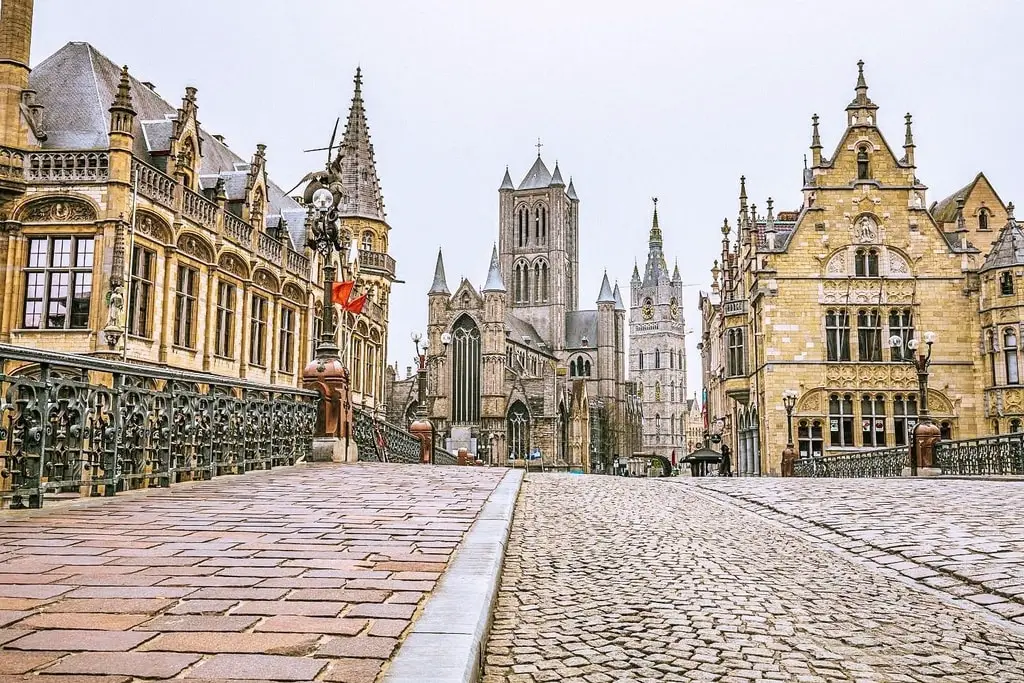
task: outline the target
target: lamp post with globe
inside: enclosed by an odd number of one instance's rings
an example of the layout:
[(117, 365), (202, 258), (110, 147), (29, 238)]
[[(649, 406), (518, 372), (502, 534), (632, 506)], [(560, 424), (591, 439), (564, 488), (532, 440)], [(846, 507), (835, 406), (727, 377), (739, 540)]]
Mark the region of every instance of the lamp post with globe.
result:
[(783, 404), (787, 417), (787, 444), (782, 454), (782, 477), (793, 477), (793, 468), (796, 457), (793, 438), (792, 416), (798, 396), (796, 391), (790, 389), (784, 391), (782, 395)]
[(929, 331), (921, 335), (926, 348), (921, 349), (921, 340), (914, 338), (905, 341), (901, 335), (892, 335), (889, 340), (890, 347), (895, 351), (899, 351), (900, 359), (915, 366), (918, 382), (920, 411), (918, 421), (913, 430), (910, 463), (910, 474), (916, 476), (919, 467), (931, 469), (934, 465), (934, 444), (940, 439), (941, 431), (929, 415), (927, 399), (928, 376), (932, 353), (932, 346), (938, 338), (934, 332)]
[(415, 331), (410, 334), (416, 350), (415, 358), (417, 365), (417, 401), (416, 420), (409, 425), (409, 432), (420, 439), (421, 447), (421, 463), (428, 464), (433, 463), (433, 426), (427, 418), (426, 402), (426, 355), (429, 347), (425, 342), (421, 345), (422, 335)]

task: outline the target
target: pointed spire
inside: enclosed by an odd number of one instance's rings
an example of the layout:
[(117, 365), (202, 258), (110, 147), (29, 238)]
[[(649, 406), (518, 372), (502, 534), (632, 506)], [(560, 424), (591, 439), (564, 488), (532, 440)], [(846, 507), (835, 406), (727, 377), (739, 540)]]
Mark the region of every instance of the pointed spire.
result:
[(858, 92), (862, 90), (866, 93), (867, 89), (867, 86), (863, 70), (864, 64), (863, 60), (859, 60), (857, 64), (858, 68), (858, 78), (856, 88), (855, 88)]
[(872, 110), (877, 109), (877, 105), (873, 104), (867, 94), (868, 87), (864, 75), (864, 63), (862, 60), (857, 62), (858, 70), (858, 77), (855, 89), (856, 96), (849, 106), (848, 104), (847, 110), (864, 109)]
[(132, 104), (130, 79), (127, 66), (123, 66), (114, 100), (109, 110), (110, 114), (110, 124), (109, 131), (113, 133), (132, 134), (136, 112)]
[(998, 268), (1005, 268), (1024, 265), (1024, 235), (1014, 216), (1014, 206), (1012, 202), (1007, 205), (1007, 221), (1004, 225), (986, 257), (980, 270), (982, 272)]
[(597, 300), (597, 304), (608, 303), (615, 304), (615, 297), (608, 278), (606, 269), (603, 276), (601, 287)]
[(730, 227), (728, 223), (728, 218), (723, 219), (723, 224), (721, 228), (721, 231), (723, 235), (723, 241), (728, 241), (728, 236), (730, 232)]
[(672, 277), (672, 282), (681, 282), (681, 277), (678, 263), (678, 259), (676, 259), (674, 265), (674, 269)]
[(912, 127), (912, 115), (908, 112), (905, 116), (905, 122), (906, 130), (904, 147), (905, 153), (903, 161), (906, 165), (912, 167), (915, 165), (914, 154), (914, 150), (915, 146), (913, 138)]
[(375, 165), (374, 152), (370, 137), (361, 89), (362, 85), (361, 68), (357, 67), (354, 79), (354, 90), (344, 134), (337, 155), (330, 166), (332, 182), (339, 182), (343, 189), (343, 198), (338, 207), (342, 216), (358, 216), (382, 221), (386, 220), (383, 199)]
[(572, 177), (570, 177), (569, 184), (566, 193), (569, 199), (576, 201), (579, 199), (575, 190)]
[(507, 165), (503, 179), (499, 188), (499, 191), (513, 190), (515, 189), (510, 175), (508, 166)]
[(624, 311), (626, 310), (623, 302), (619, 285), (617, 281), (615, 282), (613, 293), (615, 305), (614, 310), (617, 311)]
[(766, 225), (765, 229), (767, 233), (769, 231), (774, 232), (774, 223), (773, 204), (773, 200), (770, 196), (767, 200), (767, 206)]
[(812, 115), (812, 137), (811, 146), (812, 156), (811, 163), (812, 167), (816, 168), (820, 166), (822, 162), (822, 146), (819, 133), (819, 117), (816, 113)]
[(551, 174), (538, 153), (536, 160), (519, 185), (517, 189), (522, 190), (546, 188), (550, 186), (552, 179)]
[(641, 280), (636, 259), (634, 262), (634, 268), (633, 273), (630, 281), (634, 284), (639, 284)]
[(127, 64), (122, 69), (114, 101), (112, 106), (125, 110), (130, 110), (133, 114), (136, 113), (132, 106), (129, 74)]
[(429, 295), (438, 294), (449, 295), (450, 292), (446, 283), (446, 278), (445, 274), (442, 254), (442, 250), (439, 248), (435, 267), (435, 271), (432, 285), (428, 293)]
[(496, 243), (493, 248), (488, 274), (482, 292), (506, 292), (505, 285), (501, 274)]
[(662, 234), (659, 226), (657, 208), (658, 198), (653, 196), (652, 201), (654, 206), (653, 211), (652, 225), (649, 237), (649, 244), (652, 248), (656, 245), (660, 246), (662, 243)]
[(557, 160), (556, 159), (556, 163), (550, 184), (553, 187), (566, 186), (562, 178)]

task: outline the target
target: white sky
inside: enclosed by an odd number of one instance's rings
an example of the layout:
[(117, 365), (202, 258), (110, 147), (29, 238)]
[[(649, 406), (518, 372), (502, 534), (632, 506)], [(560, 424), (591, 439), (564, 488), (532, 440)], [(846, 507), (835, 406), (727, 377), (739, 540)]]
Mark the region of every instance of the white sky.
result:
[[(335, 118), (347, 114), (356, 64), (364, 69), (364, 97), (401, 280), (393, 292), (390, 356), (404, 369), (412, 360), (411, 330), (425, 328), (426, 300), (438, 245), (443, 246), (451, 291), (463, 275), (482, 285), (497, 230), (498, 186), (507, 163), (517, 185), (535, 157), (538, 136), (550, 169), (558, 159), (564, 176), (573, 176), (581, 202), (581, 306), (593, 308), (604, 267), (626, 296), (634, 259), (644, 262), (652, 196), (657, 196), (668, 260), (678, 256), (684, 282), (709, 287), (711, 262), (719, 252), (721, 219), (736, 220), (739, 175), (747, 175), (750, 198), (762, 212), (770, 195), (778, 212), (799, 207), (802, 161), (810, 141), (810, 114), (819, 113), (825, 155), (830, 156), (842, 132), (844, 108), (853, 97), (857, 59), (865, 59), (869, 95), (880, 107), (879, 122), (891, 145), (902, 146), (904, 113), (913, 112), (918, 176), (930, 189), (928, 203), (952, 192), (983, 169), (1005, 201), (1022, 200), (1019, 167), (1022, 156), (1020, 74), (1024, 72), (1024, 2), (1002, 1), (861, 2), (640, 0), (626, 3), (603, 0), (489, 2), (482, 0), (333, 1), (293, 0), (36, 0), (32, 62), (37, 63), (69, 41), (87, 41), (177, 105), (187, 84), (197, 86), (200, 122), (247, 159), (258, 141), (267, 144), (270, 176), (286, 189), (323, 161), (322, 153), (302, 154), (303, 149), (326, 146)], [(699, 392), (697, 287), (687, 287), (684, 312), (689, 321), (689, 393)]]

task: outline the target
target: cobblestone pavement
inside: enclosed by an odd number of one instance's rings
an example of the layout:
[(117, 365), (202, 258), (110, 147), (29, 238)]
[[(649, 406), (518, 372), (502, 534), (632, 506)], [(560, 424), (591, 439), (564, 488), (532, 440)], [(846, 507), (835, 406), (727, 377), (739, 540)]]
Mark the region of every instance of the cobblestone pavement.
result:
[[(525, 481), (516, 511), (495, 617), (487, 647), (484, 683), (655, 681), (722, 681), (778, 680), (808, 683), (992, 682), (1024, 681), (1024, 629), (969, 602), (959, 601), (879, 565), (701, 491), (696, 482), (530, 474)], [(749, 483), (771, 487), (777, 479)]]
[(980, 604), (1000, 615), (1024, 624), (1024, 495), (1024, 482), (956, 479), (761, 479), (703, 479), (701, 488), (729, 496), (732, 501), (845, 548), (876, 563), (886, 565), (938, 589)]
[(365, 464), (348, 466), (309, 466), (248, 475), (29, 512), (10, 511), (0, 514), (0, 681), (117, 683), (145, 679), (253, 680), (371, 682), (392, 653), (421, 602), (433, 588), (454, 549), (506, 471), (494, 469)]

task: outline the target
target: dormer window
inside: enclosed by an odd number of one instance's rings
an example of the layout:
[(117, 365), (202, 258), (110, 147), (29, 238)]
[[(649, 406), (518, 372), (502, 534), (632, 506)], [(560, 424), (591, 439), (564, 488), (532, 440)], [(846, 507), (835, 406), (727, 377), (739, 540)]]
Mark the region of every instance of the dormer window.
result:
[(978, 230), (989, 230), (988, 219), (988, 209), (983, 208), (979, 211), (978, 218)]
[(999, 283), (1000, 281), (1000, 295), (1014, 295), (1014, 284), (1012, 272), (1006, 271), (1000, 274)]
[(868, 150), (866, 145), (862, 145), (858, 148), (857, 159), (857, 166), (858, 180), (865, 180), (869, 179), (869, 167)]

